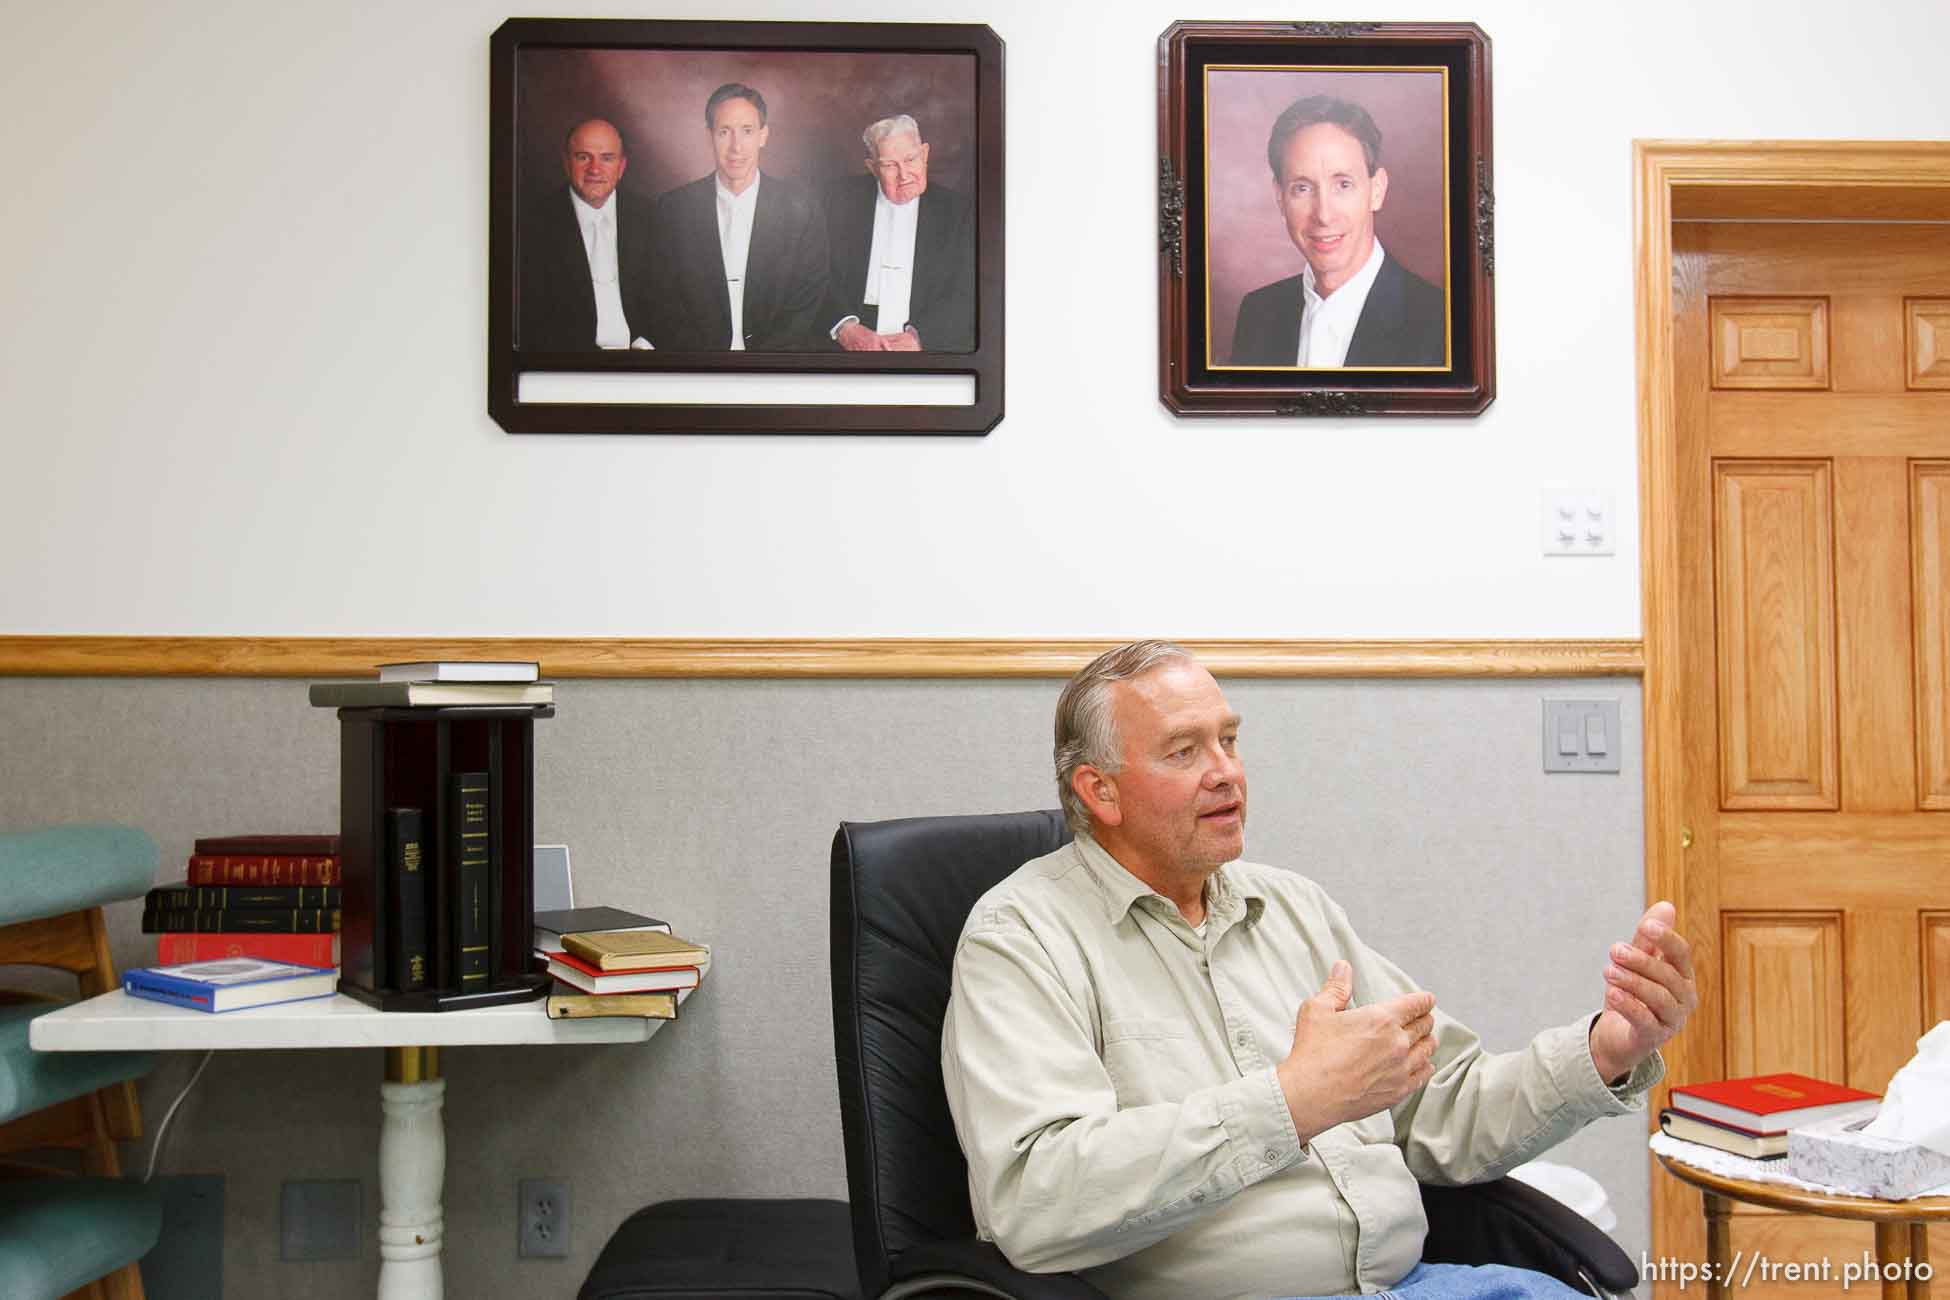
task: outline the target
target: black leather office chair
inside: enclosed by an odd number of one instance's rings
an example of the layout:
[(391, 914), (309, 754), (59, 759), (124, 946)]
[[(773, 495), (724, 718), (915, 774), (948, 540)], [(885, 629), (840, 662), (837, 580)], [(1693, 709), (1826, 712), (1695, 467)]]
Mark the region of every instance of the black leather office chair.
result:
[[(1101, 1292), (1075, 1275), (1030, 1274), (1013, 1268), (993, 1244), (976, 1241), (964, 1159), (953, 1128), (938, 1063), (954, 946), (975, 900), (1016, 867), (1067, 842), (1070, 835), (1058, 811), (841, 824), (832, 847), (832, 996), (854, 1253), (863, 1296), (894, 1300), (915, 1296), (983, 1295), (1026, 1300), (1101, 1300)], [(1625, 1293), (1639, 1281), (1635, 1266), (1620, 1248), (1590, 1222), (1540, 1191), (1508, 1178), (1468, 1187), (1422, 1189), (1430, 1227), (1424, 1257), (1433, 1262), (1509, 1264), (1532, 1268), (1598, 1295)]]

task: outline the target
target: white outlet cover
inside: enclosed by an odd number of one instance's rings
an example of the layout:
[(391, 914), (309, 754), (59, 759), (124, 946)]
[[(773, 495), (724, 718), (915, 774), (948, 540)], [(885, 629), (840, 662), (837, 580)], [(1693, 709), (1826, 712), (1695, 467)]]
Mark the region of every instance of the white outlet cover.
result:
[(1542, 553), (1546, 556), (1594, 556), (1615, 554), (1615, 502), (1609, 493), (1553, 489), (1546, 489), (1541, 496), (1540, 534)]

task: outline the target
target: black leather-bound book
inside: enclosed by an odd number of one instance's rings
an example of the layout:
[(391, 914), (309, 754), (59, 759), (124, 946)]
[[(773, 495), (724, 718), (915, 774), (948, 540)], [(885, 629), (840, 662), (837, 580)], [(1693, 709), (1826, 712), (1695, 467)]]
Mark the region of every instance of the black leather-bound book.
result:
[(464, 772), (451, 775), (448, 860), (452, 874), (454, 909), (450, 930), (453, 937), (453, 964), (458, 988), (464, 992), (490, 986), (489, 960), (491, 828), (489, 778), (486, 772)]
[(423, 811), (416, 807), (395, 807), (386, 809), (388, 918), (390, 984), (402, 992), (427, 988), (431, 965), (428, 936), (427, 899)]

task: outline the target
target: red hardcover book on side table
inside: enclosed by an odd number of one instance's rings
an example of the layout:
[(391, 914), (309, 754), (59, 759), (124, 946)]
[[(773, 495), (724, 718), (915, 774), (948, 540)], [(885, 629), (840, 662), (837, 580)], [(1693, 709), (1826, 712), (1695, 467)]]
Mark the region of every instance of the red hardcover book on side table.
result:
[(1676, 1086), (1671, 1089), (1670, 1108), (1723, 1125), (1731, 1125), (1757, 1135), (1776, 1134), (1859, 1107), (1865, 1102), (1878, 1100), (1878, 1095), (1794, 1073), (1777, 1073), (1708, 1083)]
[(339, 936), (334, 934), (235, 932), (207, 932), (203, 933), (165, 933), (158, 936), (158, 965), (165, 966), (238, 957), (250, 957), (263, 960), (322, 967), (340, 965)]

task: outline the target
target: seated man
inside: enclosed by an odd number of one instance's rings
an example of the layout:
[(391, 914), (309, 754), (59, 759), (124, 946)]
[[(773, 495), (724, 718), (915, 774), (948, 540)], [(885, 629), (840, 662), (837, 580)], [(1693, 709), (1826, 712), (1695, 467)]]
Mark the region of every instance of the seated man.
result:
[(1321, 888), (1297, 874), (1240, 860), (1247, 805), (1237, 717), (1213, 678), (1182, 647), (1150, 640), (1107, 652), (1070, 680), (1056, 707), (1058, 789), (1075, 842), (1020, 868), (975, 904), (958, 944), (942, 1048), (947, 1097), (966, 1157), (976, 1227), (1022, 1269), (1077, 1271), (1119, 1300), (1333, 1295), (1394, 1289), (1406, 1297), (1573, 1294), (1544, 1274), (1420, 1263), (1426, 1227), (1416, 1182), (1461, 1183), (1496, 1178), (1599, 1116), (1636, 1111), (1664, 1068), (1655, 1048), (1676, 1033), (1697, 1003), (1689, 950), (1665, 901), (1647, 910), (1630, 942), (1611, 947), (1604, 1009), (1536, 1036), (1524, 1051), (1493, 1055), (1396, 966), (1367, 947)]

